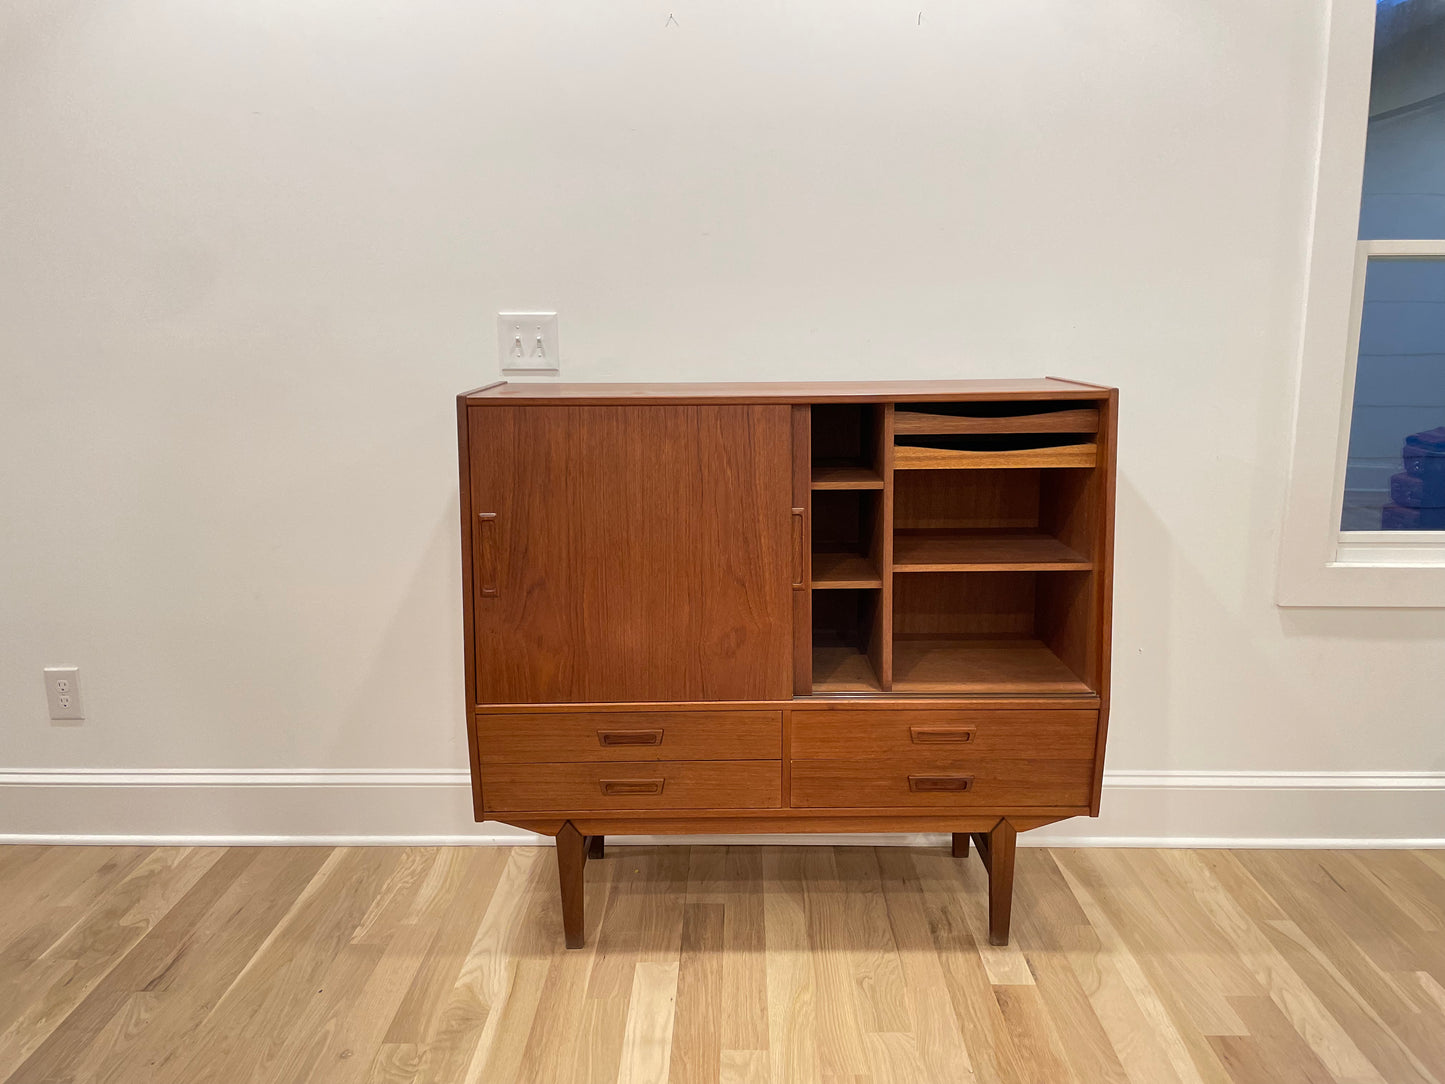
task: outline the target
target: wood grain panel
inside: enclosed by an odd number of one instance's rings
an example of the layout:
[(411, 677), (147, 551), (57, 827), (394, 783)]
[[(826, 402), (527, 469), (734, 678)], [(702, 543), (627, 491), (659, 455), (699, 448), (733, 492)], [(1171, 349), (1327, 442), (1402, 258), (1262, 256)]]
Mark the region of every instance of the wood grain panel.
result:
[(902, 435), (985, 434), (1074, 433), (1093, 433), (1098, 431), (1098, 411), (1092, 407), (1072, 410), (1047, 411), (1040, 413), (985, 417), (964, 416), (904, 410), (898, 411), (894, 432)]
[(691, 760), (746, 760), (777, 759), (781, 754), (781, 711), (658, 712), (564, 713), (526, 713), (477, 715), (481, 764), (589, 761)]
[(478, 701), (503, 703), (784, 698), (792, 691), (792, 511), (790, 410), (782, 406), (647, 406), (617, 407), (492, 407), (471, 409), (469, 440), (473, 515), (493, 513), (495, 597), (473, 590), (476, 680)]
[(884, 485), (883, 481), (877, 470), (871, 467), (853, 466), (814, 466), (811, 472), (811, 488), (827, 490), (838, 489), (844, 490), (855, 489), (882, 489)]
[(698, 403), (844, 403), (949, 401), (953, 399), (996, 400), (1101, 399), (1108, 393), (1108, 388), (1062, 378), (1047, 378), (848, 382), (588, 383), (527, 382), (494, 384), (468, 394), (469, 402), (480, 404), (587, 402), (595, 404), (628, 404), (643, 400), (664, 405)]
[(881, 691), (878, 677), (872, 663), (866, 654), (856, 648), (844, 645), (822, 645), (814, 648), (812, 655), (812, 674), (814, 691), (821, 693), (877, 693)]
[(811, 588), (816, 589), (866, 589), (882, 587), (883, 583), (878, 567), (870, 557), (858, 553), (833, 551), (817, 551), (812, 554), (812, 573)]
[[(466, 395), (459, 395), (456, 402), (458, 435), (462, 604), (463, 616), (464, 702), (470, 707), (478, 702), (476, 669), (473, 564), (474, 545), (473, 531), (469, 412)], [(467, 728), (469, 767), (472, 780), (472, 800), (474, 817), (478, 821), (485, 819), (480, 783), (480, 763), (475, 732), (469, 718)], [(495, 382), (479, 390), (497, 386)]]
[(794, 713), (789, 754), (795, 759), (875, 761), (880, 760), (1019, 758), (1038, 757), (1069, 760), (1088, 759), (1093, 756), (1097, 711), (891, 710), (841, 708), (836, 710)]
[(1035, 529), (1039, 527), (1039, 471), (1011, 471), (980, 470), (964, 472), (932, 471), (912, 471), (895, 475), (895, 529), (900, 530)]
[[(820, 695), (776, 701), (749, 701), (729, 702), (725, 707), (709, 701), (687, 701), (663, 704), (648, 702), (622, 702), (581, 705), (573, 704), (539, 704), (522, 706), (478, 705), (475, 714), (548, 713), (570, 713), (582, 710), (601, 713), (667, 710), (688, 711), (741, 710), (829, 710), (841, 706), (857, 706), (857, 699)], [(1054, 695), (990, 697), (987, 702), (988, 708), (1003, 710), (1024, 709), (1057, 710), (1063, 708), (1098, 708), (1100, 699), (1092, 693), (1083, 693), (1062, 699)], [(979, 707), (978, 699), (968, 694), (929, 697), (928, 706), (961, 710)], [(910, 695), (869, 697), (868, 707), (892, 706), (901, 708), (918, 706), (917, 698)]]
[[(826, 808), (843, 806), (914, 807), (1005, 810), (1038, 807), (1064, 807), (1084, 805), (1089, 800), (1093, 769), (1091, 760), (1015, 760), (985, 759), (965, 767), (946, 762), (885, 763), (795, 759), (791, 767), (793, 808)], [(949, 780), (968, 780), (967, 789), (944, 789), (941, 784)]]
[(1035, 622), (1035, 574), (1031, 572), (1008, 571), (976, 574), (920, 572), (897, 576), (894, 583), (894, 634), (900, 641), (919, 636), (952, 637), (980, 636), (1005, 637), (1033, 637)]
[(939, 639), (910, 639), (896, 643), (894, 691), (943, 695), (965, 693), (1018, 695), (1022, 693), (1071, 695), (1090, 692), (1088, 686), (1043, 643), (1037, 640)]
[(1094, 611), (1094, 626), (1090, 631), (1094, 647), (1087, 665), (1091, 684), (1100, 694), (1102, 703), (1096, 755), (1095, 781), (1090, 814), (1097, 816), (1100, 810), (1111, 696), (1112, 627), (1117, 455), (1117, 436), (1119, 413), (1119, 392), (1110, 388), (1106, 401), (1101, 406), (1100, 460), (1098, 490), (1099, 511), (1095, 524), (1097, 543), (1093, 553), (1097, 570), (1092, 579), (1097, 601)]
[(1095, 443), (1049, 448), (979, 451), (900, 446), (895, 449), (894, 468), (899, 470), (971, 469), (1068, 468), (1091, 467), (1095, 465), (1097, 450)]
[(781, 766), (778, 760), (760, 761), (641, 761), (606, 763), (486, 764), (483, 769), (489, 812), (553, 810), (595, 811), (637, 809), (773, 809), (781, 804)]
[(945, 532), (900, 532), (894, 540), (894, 573), (942, 571), (1036, 571), (1087, 570), (1092, 566), (1087, 559), (1056, 537), (1042, 531), (988, 530)]

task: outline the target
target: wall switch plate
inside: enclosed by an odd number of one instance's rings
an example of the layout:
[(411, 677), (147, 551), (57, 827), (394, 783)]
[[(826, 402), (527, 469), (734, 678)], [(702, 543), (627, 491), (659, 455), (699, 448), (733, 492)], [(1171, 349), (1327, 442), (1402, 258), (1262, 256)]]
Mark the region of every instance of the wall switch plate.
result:
[(78, 672), (78, 667), (46, 667), (44, 673), (50, 719), (63, 721), (68, 720), (83, 720), (84, 716)]
[(499, 359), (502, 371), (555, 373), (559, 371), (558, 332), (558, 318), (556, 312), (532, 312), (528, 313), (499, 313), (497, 322)]

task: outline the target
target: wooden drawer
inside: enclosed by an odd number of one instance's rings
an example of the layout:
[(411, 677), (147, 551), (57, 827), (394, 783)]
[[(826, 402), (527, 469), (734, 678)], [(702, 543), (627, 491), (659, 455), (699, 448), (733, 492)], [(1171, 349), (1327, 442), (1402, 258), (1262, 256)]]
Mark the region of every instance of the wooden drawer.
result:
[(693, 711), (689, 712), (585, 712), (480, 714), (475, 717), (482, 764), (539, 762), (671, 760), (675, 761), (780, 759), (781, 753), (781, 711)]
[(912, 763), (897, 761), (794, 761), (791, 767), (792, 805), (803, 808), (876, 807), (917, 807), (967, 809), (983, 808), (1003, 810), (1015, 808), (1088, 806), (1090, 800), (1093, 764), (1090, 760), (1006, 760), (986, 759), (965, 765), (940, 765), (922, 760)]
[(483, 771), (483, 793), (488, 811), (591, 811), (637, 809), (769, 809), (781, 806), (781, 762), (749, 760), (700, 762), (656, 761), (487, 765)]
[(936, 758), (967, 759), (992, 757), (1073, 760), (1091, 760), (1094, 755), (1098, 716), (1097, 710), (929, 710), (842, 709), (793, 712), (792, 719), (791, 755), (794, 759), (859, 760)]

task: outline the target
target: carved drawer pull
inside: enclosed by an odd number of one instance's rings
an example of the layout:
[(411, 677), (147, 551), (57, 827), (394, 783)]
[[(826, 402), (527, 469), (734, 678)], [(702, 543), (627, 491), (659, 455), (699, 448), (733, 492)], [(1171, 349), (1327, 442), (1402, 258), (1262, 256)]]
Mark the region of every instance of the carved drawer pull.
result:
[(477, 580), (477, 588), (479, 596), (491, 598), (500, 595), (497, 583), (497, 549), (496, 530), (497, 514), (493, 512), (480, 512), (477, 516), (477, 523), (474, 546), (475, 573)]
[(627, 795), (654, 795), (663, 793), (664, 780), (660, 778), (650, 779), (600, 780), (602, 794), (610, 796)]
[(908, 775), (909, 790), (913, 792), (934, 792), (938, 791), (961, 792), (970, 790), (973, 782), (973, 776), (920, 776)]
[(597, 731), (600, 746), (656, 746), (662, 744), (664, 731), (660, 729), (653, 730), (631, 730)]
[(910, 732), (912, 743), (964, 743), (973, 741), (976, 727), (936, 728), (912, 726)]

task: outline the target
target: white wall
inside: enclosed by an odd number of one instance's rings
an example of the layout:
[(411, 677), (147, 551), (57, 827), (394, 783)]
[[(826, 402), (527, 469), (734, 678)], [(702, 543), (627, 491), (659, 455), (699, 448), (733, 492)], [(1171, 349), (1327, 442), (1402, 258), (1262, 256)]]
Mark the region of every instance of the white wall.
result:
[[(1101, 3), (657, 2), (135, 2), (11, 4), (0, 25), (0, 725), (0, 833), (343, 831), (307, 821), (305, 776), (295, 820), (277, 819), (277, 770), (303, 769), (353, 795), (343, 769), (410, 770), (422, 812), (368, 812), (358, 832), (470, 831), (456, 773), (464, 770), (453, 397), (495, 376), (494, 312), (534, 306), (560, 309), (564, 375), (570, 379), (887, 378), (1058, 374), (1120, 385), (1122, 400), (1112, 770), (1256, 772), (1258, 816), (1275, 817), (1282, 771), (1402, 773), (1445, 770), (1441, 611), (1279, 610), (1272, 602), (1321, 84), (1322, 4), (1116, 0)], [(1140, 776), (1104, 834), (1189, 835), (1233, 799), (1208, 775), (1186, 822), (1145, 801)], [(171, 813), (157, 795), (183, 776), (50, 774), (79, 769), (252, 769), (219, 805), (193, 796)], [(40, 669), (80, 663), (89, 717), (79, 728), (47, 723)], [(1420, 788), (1445, 793), (1433, 776), (1356, 835), (1445, 836), (1417, 810)], [(1350, 835), (1327, 794), (1255, 835)], [(101, 795), (102, 783), (160, 783)]]

